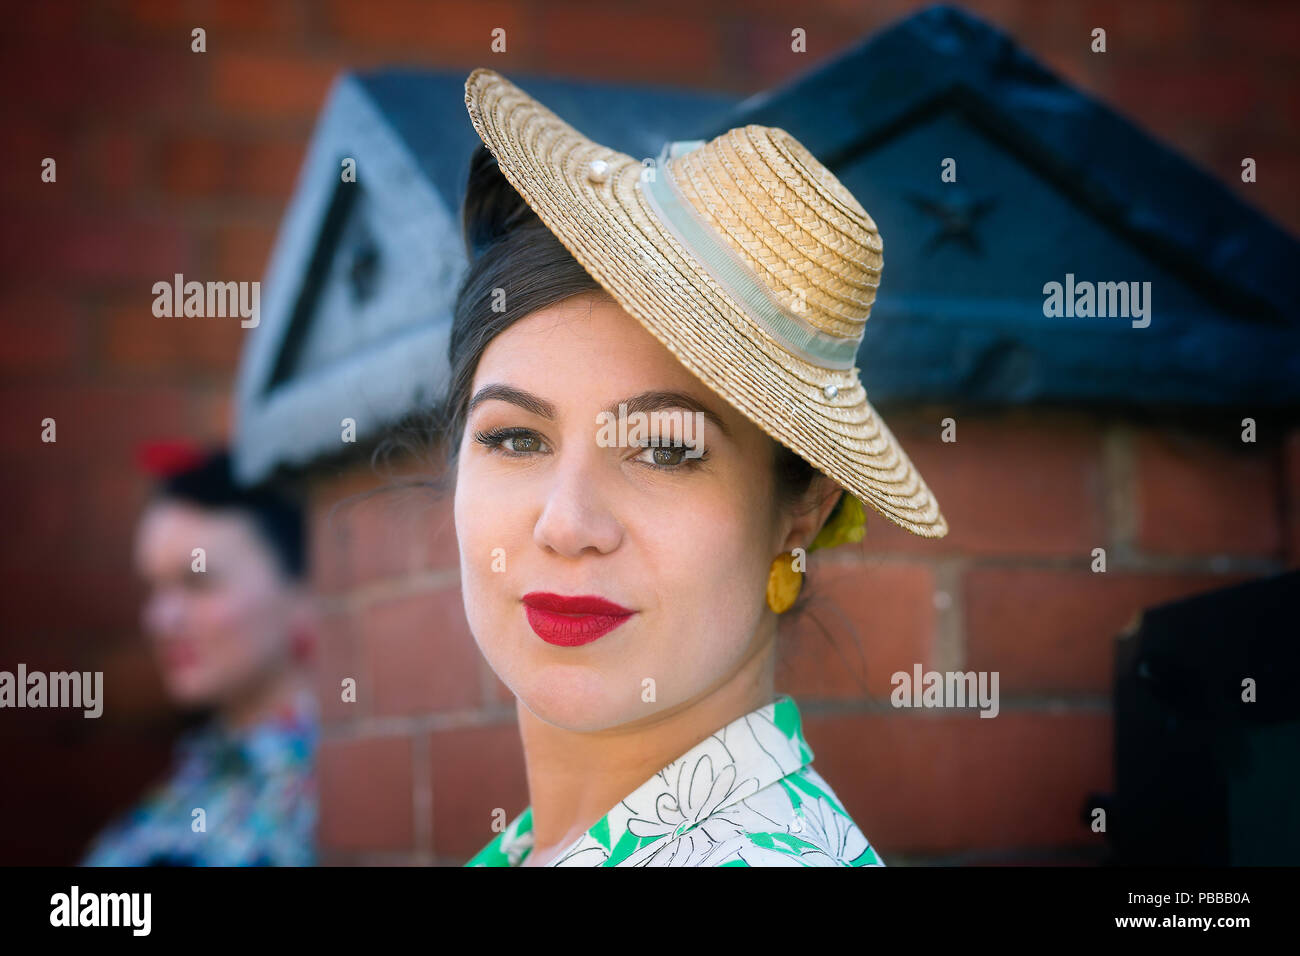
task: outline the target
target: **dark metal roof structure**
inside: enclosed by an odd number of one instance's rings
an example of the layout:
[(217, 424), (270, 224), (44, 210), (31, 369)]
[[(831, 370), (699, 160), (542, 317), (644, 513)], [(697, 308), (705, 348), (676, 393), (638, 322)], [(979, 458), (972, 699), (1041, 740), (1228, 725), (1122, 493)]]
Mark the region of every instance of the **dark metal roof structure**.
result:
[[(875, 219), (885, 243), (883, 283), (858, 356), (864, 382), (875, 404), (923, 400), (1008, 404), (1060, 402), (1076, 405), (1213, 406), (1268, 410), (1300, 408), (1300, 314), (1289, 281), (1300, 268), (1300, 243), (1224, 185), (1113, 111), (1050, 74), (995, 26), (943, 5), (915, 13), (778, 89), (737, 101), (725, 94), (563, 81), (510, 74), (510, 78), (584, 133), (629, 155), (655, 156), (666, 139), (708, 138), (751, 122), (788, 129), (843, 181)], [(479, 142), (463, 107), (464, 71), (382, 71), (340, 78), (323, 112), (267, 270), (261, 322), (246, 347), (240, 371), (235, 462), (245, 481), (341, 451), (341, 420), (354, 419), (361, 440), (441, 391), (451, 306), (465, 263), (457, 219), (471, 152)], [(1049, 302), (1050, 283), (1058, 283), (1070, 304), (1055, 315)], [(340, 163), (348, 156), (357, 160), (357, 183), (340, 182)], [(1085, 286), (1095, 293), (1093, 315), (1072, 307)]]

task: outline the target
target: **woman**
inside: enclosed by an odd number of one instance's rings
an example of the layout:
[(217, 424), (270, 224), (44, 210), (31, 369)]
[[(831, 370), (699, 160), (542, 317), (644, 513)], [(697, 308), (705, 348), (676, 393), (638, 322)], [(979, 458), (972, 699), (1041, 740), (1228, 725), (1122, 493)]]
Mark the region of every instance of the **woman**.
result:
[(812, 764), (795, 702), (772, 692), (778, 620), (798, 595), (807, 551), (861, 538), (864, 502), (913, 533), (936, 538), (948, 530), (935, 499), (868, 402), (853, 362), (879, 277), (882, 245), (873, 221), (836, 178), (784, 131), (751, 125), (712, 140), (670, 143), (654, 164), (594, 144), (502, 76), (480, 68), (467, 78), (466, 104), (483, 144), (473, 158), (463, 218), (471, 266), (458, 297), (450, 345), (451, 377), (444, 415), (465, 608), (472, 633), (491, 667), (516, 696), (531, 802), (469, 865), (881, 865), (880, 858)]
[(317, 795), (312, 763), (318, 734), (316, 705), (307, 668), (314, 643), (314, 607), (306, 586), (304, 520), (298, 503), (268, 488), (248, 489), (236, 485), (225, 451), (206, 452), (180, 443), (157, 443), (142, 450), (143, 466), (160, 481), (139, 522), (135, 546), (136, 568), (148, 591), (141, 622), (155, 649), (168, 697), (199, 720), (179, 741), (175, 769), (139, 804), (100, 833), (81, 864), (94, 866), (207, 865), (314, 865)]

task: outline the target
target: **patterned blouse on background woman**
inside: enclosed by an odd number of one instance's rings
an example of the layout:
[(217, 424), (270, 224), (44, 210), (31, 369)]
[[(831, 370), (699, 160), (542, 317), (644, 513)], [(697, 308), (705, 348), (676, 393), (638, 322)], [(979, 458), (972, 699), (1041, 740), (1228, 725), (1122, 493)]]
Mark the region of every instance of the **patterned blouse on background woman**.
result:
[[(313, 762), (318, 735), (317, 714), (305, 699), (301, 705), (237, 734), (213, 719), (182, 737), (177, 746), (179, 758), (175, 772), (139, 804), (100, 833), (80, 865), (89, 866), (315, 866), (315, 830), (318, 802)], [(195, 828), (195, 809), (203, 809), (203, 829)]]

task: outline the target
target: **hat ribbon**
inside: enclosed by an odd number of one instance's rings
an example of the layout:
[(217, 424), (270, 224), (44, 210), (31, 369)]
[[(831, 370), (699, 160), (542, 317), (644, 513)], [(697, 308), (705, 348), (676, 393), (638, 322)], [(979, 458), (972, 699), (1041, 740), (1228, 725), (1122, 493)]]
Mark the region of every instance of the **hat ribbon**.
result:
[(788, 350), (814, 364), (833, 369), (853, 368), (859, 344), (859, 338), (848, 339), (826, 333), (814, 327), (778, 300), (773, 293), (757, 280), (735, 251), (721, 240), (710, 226), (682, 195), (667, 168), (667, 162), (698, 148), (705, 140), (668, 141), (661, 150), (654, 173), (641, 172), (638, 184), (659, 221), (668, 228), (680, 244), (700, 262), (719, 285), (752, 321)]

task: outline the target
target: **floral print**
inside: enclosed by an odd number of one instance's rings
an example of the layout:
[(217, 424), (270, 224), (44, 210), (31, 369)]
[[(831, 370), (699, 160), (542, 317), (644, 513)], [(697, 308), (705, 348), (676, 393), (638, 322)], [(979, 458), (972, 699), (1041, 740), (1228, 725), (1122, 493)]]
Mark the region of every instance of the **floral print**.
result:
[[(881, 866), (885, 865), (824, 779), (812, 767), (813, 754), (803, 737), (800, 715), (793, 699), (781, 694), (776, 700), (730, 723), (651, 777), (552, 861), (550, 866)], [(518, 866), (532, 849), (532, 818), (529, 806), (465, 865), (470, 866)]]
[[(315, 703), (305, 695), (285, 711), (243, 732), (234, 733), (214, 718), (183, 736), (177, 746), (179, 758), (174, 773), (145, 799), (102, 831), (79, 863), (83, 866), (313, 866), (316, 862), (315, 831), (318, 809), (317, 783), (313, 764), (319, 733)], [(193, 809), (204, 809), (206, 830), (193, 830)]]

